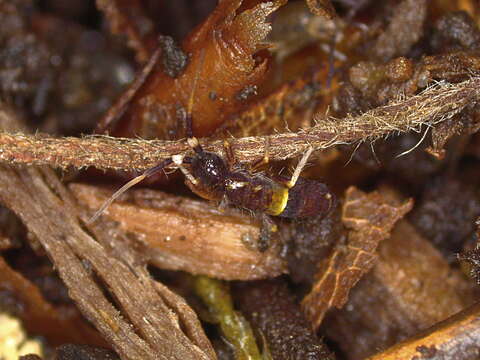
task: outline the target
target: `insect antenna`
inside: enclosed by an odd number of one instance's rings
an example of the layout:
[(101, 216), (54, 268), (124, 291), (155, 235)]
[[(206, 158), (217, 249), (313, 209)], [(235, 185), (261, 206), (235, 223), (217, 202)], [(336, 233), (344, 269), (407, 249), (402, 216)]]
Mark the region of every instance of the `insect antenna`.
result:
[[(165, 160), (159, 164), (147, 170), (142, 174), (129, 181), (114, 193), (95, 213), (87, 222), (87, 224), (93, 223), (116, 199), (129, 189), (146, 178), (160, 171), (173, 163), (182, 170), (182, 171), (187, 178), (191, 177), (190, 181), (194, 183), (196, 181), (182, 165), (185, 160), (183, 156), (174, 156), (171, 158)], [(202, 153), (203, 150), (197, 139), (193, 135), (192, 113), (195, 91), (197, 86), (200, 70), (203, 65), (206, 51), (202, 50), (199, 65), (194, 78), (192, 89), (187, 106), (187, 112), (185, 118), (186, 133), (188, 145), (197, 153)]]
[(162, 162), (154, 167), (147, 170), (142, 174), (136, 177), (128, 182), (115, 192), (95, 213), (89, 220), (88, 218), (87, 224), (90, 224), (97, 220), (100, 215), (120, 196), (132, 187), (146, 178), (154, 174), (163, 169), (174, 162), (172, 159), (167, 159)]

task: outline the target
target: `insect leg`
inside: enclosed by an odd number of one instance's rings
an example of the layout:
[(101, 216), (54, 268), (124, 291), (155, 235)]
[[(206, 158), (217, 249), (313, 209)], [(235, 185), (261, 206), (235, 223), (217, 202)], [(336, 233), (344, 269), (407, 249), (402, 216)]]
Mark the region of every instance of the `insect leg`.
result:
[(230, 142), (228, 139), (224, 139), (223, 144), (223, 148), (226, 156), (226, 160), (229, 168), (230, 170), (235, 167), (235, 166), (237, 162), (234, 155)]
[(193, 184), (193, 185), (197, 185), (198, 183), (197, 179), (183, 166), (184, 163), (189, 162), (190, 162), (190, 158), (185, 158), (183, 154), (180, 154), (172, 156), (172, 160), (175, 165), (179, 168), (187, 180)]
[(309, 158), (313, 151), (313, 147), (310, 147), (304, 154), (298, 164), (290, 180), (286, 185), (288, 188), (292, 188), (296, 183), (299, 177)]
[(146, 178), (154, 174), (163, 169), (174, 162), (172, 159), (167, 159), (155, 166), (145, 171), (143, 174), (136, 177), (128, 182), (115, 192), (95, 213), (87, 222), (87, 224), (92, 223), (97, 220), (100, 215), (104, 212), (106, 208), (112, 204), (117, 198), (129, 189)]
[(277, 226), (274, 221), (270, 217), (270, 216), (264, 213), (261, 213), (261, 224), (260, 235), (257, 248), (260, 252), (264, 252), (268, 249), (270, 245), (271, 235), (272, 233), (277, 231)]
[(268, 164), (270, 159), (269, 158), (269, 154), (270, 142), (269, 138), (266, 138), (265, 141), (265, 147), (264, 154), (263, 158), (260, 159), (256, 161), (252, 164), (251, 169), (254, 170), (258, 167), (264, 165)]

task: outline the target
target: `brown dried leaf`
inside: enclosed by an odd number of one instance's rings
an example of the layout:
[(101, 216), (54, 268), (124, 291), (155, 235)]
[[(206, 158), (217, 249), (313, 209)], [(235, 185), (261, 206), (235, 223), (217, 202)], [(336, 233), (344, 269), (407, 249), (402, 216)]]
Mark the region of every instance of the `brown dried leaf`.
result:
[[(113, 220), (119, 224), (119, 230), (136, 238), (143, 249), (141, 250), (151, 263), (161, 268), (186, 271), (193, 274), (201, 274), (228, 280), (250, 280), (278, 276), (286, 271), (286, 266), (277, 254), (277, 250), (273, 247), (263, 253), (249, 248), (247, 243), (254, 243), (259, 236), (259, 225), (249, 216), (230, 209), (222, 213), (215, 207), (203, 201), (192, 200), (150, 190), (138, 190), (129, 192), (122, 198), (107, 209), (103, 218)], [(71, 188), (78, 200), (88, 206), (92, 210), (96, 210), (112, 193), (93, 186), (73, 184)]]
[(193, 126), (195, 134), (200, 137), (210, 134), (230, 114), (242, 107), (246, 97), (255, 92), (255, 87), (263, 80), (267, 67), (267, 59), (256, 59), (252, 56), (268, 46), (263, 40), (272, 28), (266, 21), (267, 17), (286, 1), (278, 0), (267, 2), (262, 2), (253, 7), (240, 13), (236, 13), (243, 0), (222, 1), (202, 25), (192, 32), (182, 44), (182, 50), (189, 55), (188, 64), (180, 75), (174, 78), (166, 74), (164, 65), (159, 63), (135, 96), (123, 119), (125, 126), (118, 134), (129, 135), (135, 134), (145, 138), (170, 138), (180, 137), (176, 131), (185, 125), (178, 121), (186, 110), (192, 91), (193, 84), (197, 84), (194, 95), (192, 112), (194, 117)]
[(375, 251), (380, 241), (388, 238), (395, 223), (411, 210), (413, 203), (412, 199), (401, 203), (375, 191), (367, 194), (351, 186), (346, 192), (342, 213), (342, 220), (344, 225), (348, 230), (347, 244), (339, 244), (330, 256), (320, 264), (320, 269), (318, 273), (319, 278), (308, 295), (304, 299), (302, 303), (305, 312), (316, 328), (320, 325), (327, 310), (333, 307), (341, 308), (347, 300), (350, 289), (354, 286), (363, 275), (371, 269), (377, 258)]
[(311, 12), (316, 15), (326, 17), (330, 19), (336, 16), (336, 12), (330, 0), (306, 0), (306, 2)]

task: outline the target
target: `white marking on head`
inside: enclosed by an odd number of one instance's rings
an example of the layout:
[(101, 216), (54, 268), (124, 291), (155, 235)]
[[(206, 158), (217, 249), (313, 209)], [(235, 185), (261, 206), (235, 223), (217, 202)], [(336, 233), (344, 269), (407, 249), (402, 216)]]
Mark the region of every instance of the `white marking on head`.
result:
[(198, 139), (194, 137), (190, 138), (188, 138), (187, 141), (188, 145), (192, 148), (194, 148), (198, 146), (199, 144)]
[(246, 182), (232, 181), (227, 184), (227, 187), (233, 190), (244, 187), (247, 183)]
[(172, 158), (173, 163), (177, 165), (181, 165), (183, 162), (184, 156), (181, 154), (176, 154), (178, 155), (173, 155)]

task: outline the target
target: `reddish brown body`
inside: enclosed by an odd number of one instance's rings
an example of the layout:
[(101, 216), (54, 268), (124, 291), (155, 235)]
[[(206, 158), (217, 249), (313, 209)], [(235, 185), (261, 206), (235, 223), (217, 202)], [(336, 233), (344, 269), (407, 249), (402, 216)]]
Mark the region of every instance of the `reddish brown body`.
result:
[(325, 184), (317, 181), (299, 178), (293, 187), (288, 188), (282, 180), (276, 181), (262, 174), (251, 174), (244, 170), (230, 170), (222, 158), (215, 154), (201, 150), (195, 157), (183, 159), (185, 163), (190, 165), (191, 173), (196, 183), (187, 180), (187, 184), (193, 192), (204, 198), (217, 201), (225, 200), (234, 206), (258, 212), (263, 212), (270, 215), (288, 218), (302, 218), (324, 214), (325, 216), (330, 210), (334, 202), (334, 197)]

